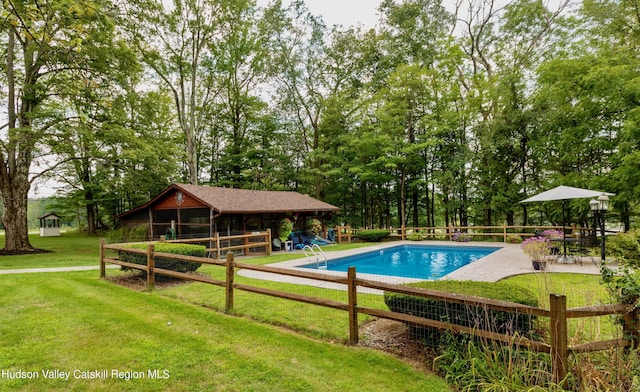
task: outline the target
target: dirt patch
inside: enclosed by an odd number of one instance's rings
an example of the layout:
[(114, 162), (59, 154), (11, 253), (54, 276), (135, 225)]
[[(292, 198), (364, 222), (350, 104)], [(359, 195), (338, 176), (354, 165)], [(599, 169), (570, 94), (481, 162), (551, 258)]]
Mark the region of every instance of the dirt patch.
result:
[(45, 253), (52, 253), (52, 251), (43, 249), (34, 249), (12, 250), (0, 249), (0, 256), (24, 255), (38, 254)]
[(360, 328), (360, 346), (376, 349), (386, 352), (395, 356), (418, 369), (431, 373), (433, 360), (436, 355), (434, 350), (426, 346), (413, 337), (408, 328), (405, 324), (400, 322), (386, 319), (376, 319), (363, 324)]
[[(138, 273), (133, 273), (117, 276), (107, 276), (105, 279), (116, 284), (138, 291), (145, 291), (147, 288), (147, 284), (146, 275)], [(189, 282), (178, 278), (156, 275), (154, 287), (156, 289), (162, 289), (170, 287), (182, 285)]]

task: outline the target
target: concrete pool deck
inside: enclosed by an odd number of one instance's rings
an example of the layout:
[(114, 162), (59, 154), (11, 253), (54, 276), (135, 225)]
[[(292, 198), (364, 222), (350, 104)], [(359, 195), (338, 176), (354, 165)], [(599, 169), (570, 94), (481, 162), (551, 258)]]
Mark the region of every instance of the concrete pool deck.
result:
[[(443, 241), (427, 241), (423, 242), (405, 241), (396, 241), (343, 251), (331, 251), (331, 246), (322, 248), (328, 260), (344, 257), (371, 251), (383, 250), (390, 247), (407, 244), (418, 245), (437, 245), (483, 247), (499, 247), (500, 249), (447, 275), (441, 279), (468, 280), (494, 282), (510, 276), (529, 273), (542, 273), (534, 270), (530, 259), (521, 249), (519, 244), (507, 244), (499, 242), (472, 242), (462, 243)], [(569, 263), (557, 262), (547, 264), (546, 272), (562, 272), (586, 274), (600, 274), (599, 263), (599, 258), (582, 257), (582, 264), (579, 259)], [(237, 273), (243, 276), (266, 280), (270, 280), (334, 288), (335, 284), (319, 282), (312, 280), (247, 270), (241, 270)], [(420, 279), (397, 278), (379, 275), (373, 275), (358, 273), (359, 277), (391, 283), (404, 283), (420, 281)], [(303, 258), (268, 265), (275, 267), (291, 269), (304, 264), (309, 264), (309, 260), (304, 256)], [(321, 273), (342, 276), (346, 276), (344, 272), (320, 270)], [(303, 253), (300, 249), (293, 252)]]

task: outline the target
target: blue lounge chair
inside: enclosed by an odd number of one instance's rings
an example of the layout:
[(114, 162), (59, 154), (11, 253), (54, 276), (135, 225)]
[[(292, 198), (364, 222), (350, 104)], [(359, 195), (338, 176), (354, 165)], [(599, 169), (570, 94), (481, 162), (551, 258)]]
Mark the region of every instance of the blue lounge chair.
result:
[(304, 245), (301, 240), (299, 236), (296, 232), (292, 232), (289, 236), (289, 239), (292, 241), (294, 250), (295, 249), (300, 249), (304, 248)]
[(299, 232), (300, 237), (301, 241), (304, 245), (311, 245), (312, 243), (311, 239), (304, 233), (303, 232)]

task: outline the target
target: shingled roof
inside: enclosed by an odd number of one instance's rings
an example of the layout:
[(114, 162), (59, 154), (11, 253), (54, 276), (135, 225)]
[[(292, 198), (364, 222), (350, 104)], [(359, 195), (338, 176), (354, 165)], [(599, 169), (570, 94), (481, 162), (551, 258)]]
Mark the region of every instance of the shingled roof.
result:
[(185, 184), (173, 184), (149, 202), (134, 209), (118, 215), (119, 220), (144, 209), (150, 208), (178, 191), (190, 196), (204, 206), (215, 209), (216, 215), (239, 214), (284, 213), (306, 212), (321, 213), (340, 211), (338, 207), (299, 193), (290, 191), (268, 191), (204, 186)]
[(339, 211), (338, 207), (299, 193), (290, 191), (269, 191), (203, 186), (184, 184), (174, 184), (173, 188), (178, 188), (213, 208), (220, 214), (234, 214), (243, 213), (247, 214), (264, 213), (305, 212), (322, 212)]

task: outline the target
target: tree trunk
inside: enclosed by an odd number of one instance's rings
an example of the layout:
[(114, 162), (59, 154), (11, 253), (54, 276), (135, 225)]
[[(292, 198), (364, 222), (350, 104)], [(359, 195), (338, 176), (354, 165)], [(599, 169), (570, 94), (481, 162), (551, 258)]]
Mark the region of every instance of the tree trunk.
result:
[(5, 251), (15, 252), (28, 251), (33, 251), (34, 249), (29, 240), (28, 233), (27, 206), (28, 198), (29, 184), (26, 177), (16, 176), (7, 185), (4, 181), (1, 189), (3, 206), (2, 223), (5, 229)]
[[(8, 28), (8, 44), (6, 54), (6, 70), (8, 92), (7, 96), (8, 138), (8, 142), (3, 142), (3, 152), (0, 156), (0, 190), (3, 205), (2, 222), (5, 232), (5, 251), (13, 252), (32, 251), (33, 247), (29, 242), (27, 215), (28, 193), (30, 188), (29, 177), (29, 169), (31, 165), (32, 146), (34, 142), (27, 131), (26, 136), (16, 130), (16, 123), (30, 130), (31, 124), (26, 109), (31, 109), (33, 103), (25, 97), (21, 97), (22, 104), (19, 117), (17, 113), (16, 100), (18, 96), (16, 89), (14, 69), (14, 40), (15, 32), (13, 28)], [(25, 50), (25, 60), (32, 60), (32, 52)], [(30, 71), (35, 70), (29, 66), (25, 70)]]
[(414, 190), (412, 196), (412, 209), (413, 207), (412, 214), (413, 225), (414, 227), (418, 227), (420, 226), (419, 221), (419, 196), (417, 190)]

